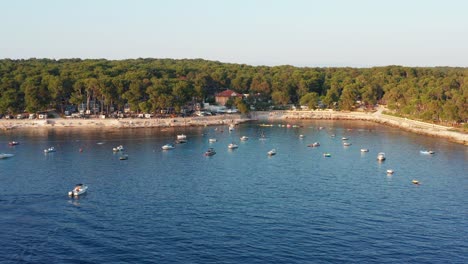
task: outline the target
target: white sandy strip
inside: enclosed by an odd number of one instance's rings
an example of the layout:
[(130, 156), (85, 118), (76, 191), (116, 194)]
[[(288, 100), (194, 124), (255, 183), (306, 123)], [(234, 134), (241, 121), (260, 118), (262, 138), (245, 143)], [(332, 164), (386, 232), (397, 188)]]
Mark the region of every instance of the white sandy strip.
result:
[(452, 141), (467, 145), (468, 145), (468, 134), (456, 131), (450, 127), (432, 124), (405, 118), (401, 118), (383, 114), (381, 110), (374, 113), (367, 112), (341, 112), (324, 110), (326, 111), (283, 111), (261, 112), (255, 112), (252, 116), (253, 119), (262, 120), (274, 120), (297, 119), (317, 119), (340, 120), (359, 120), (370, 121), (397, 127), (416, 133), (438, 137), (446, 138)]

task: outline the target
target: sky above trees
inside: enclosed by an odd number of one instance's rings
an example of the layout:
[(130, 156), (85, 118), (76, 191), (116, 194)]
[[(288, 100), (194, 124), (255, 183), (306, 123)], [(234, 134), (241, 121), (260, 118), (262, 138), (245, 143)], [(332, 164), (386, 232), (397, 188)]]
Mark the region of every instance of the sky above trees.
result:
[(410, 1), (402, 0), (383, 1), (363, 0), (350, 1), (344, 0), (317, 1), (309, 0), (242, 0), (230, 1), (208, 0), (139, 0), (135, 1), (111, 0), (89, 0), (71, 1), (49, 0), (20, 0), (16, 1), (0, 1), (0, 37), (0, 58), (104, 58), (109, 59), (142, 58), (197, 58), (255, 65), (336, 66), (366, 67), (389, 65), (418, 66), (468, 66), (468, 20), (466, 16), (468, 1), (458, 0), (414, 0)]

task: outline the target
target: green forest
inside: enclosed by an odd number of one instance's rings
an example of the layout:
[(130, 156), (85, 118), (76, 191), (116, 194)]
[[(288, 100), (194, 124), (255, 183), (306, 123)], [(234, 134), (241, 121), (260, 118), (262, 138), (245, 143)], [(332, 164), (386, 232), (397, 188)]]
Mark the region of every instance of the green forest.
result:
[(330, 108), (340, 110), (353, 110), (357, 107), (371, 109), (377, 104), (385, 105), (396, 114), (427, 121), (454, 124), (466, 123), (468, 117), (467, 108), (468, 86), (468, 69), (447, 67), (409, 67), (393, 66), (366, 68), (318, 68), (283, 66), (272, 67), (225, 63), (196, 59), (132, 59), (126, 60), (82, 59), (36, 59), (20, 60), (2, 59), (0, 63), (0, 114), (12, 114), (26, 112), (35, 113), (49, 109), (54, 109), (63, 114), (67, 106), (84, 104), (88, 109), (97, 103), (101, 113), (108, 113), (112, 110), (123, 110), (125, 105), (129, 105), (132, 111), (148, 113), (170, 108), (177, 112), (181, 112), (189, 105), (206, 101), (212, 102), (215, 94), (226, 89), (249, 95), (246, 99), (231, 102), (244, 113), (250, 109), (263, 110), (285, 107), (289, 105), (306, 105), (310, 108)]

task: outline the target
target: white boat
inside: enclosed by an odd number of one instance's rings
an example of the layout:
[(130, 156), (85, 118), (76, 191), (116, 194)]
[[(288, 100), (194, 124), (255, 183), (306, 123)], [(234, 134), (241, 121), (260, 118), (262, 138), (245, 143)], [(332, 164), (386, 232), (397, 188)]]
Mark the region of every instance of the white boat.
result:
[(351, 146), (352, 144), (348, 142), (344, 142), (343, 145), (344, 146)]
[(392, 174), (395, 172), (391, 169), (389, 169), (385, 172), (387, 172), (387, 174)]
[(216, 154), (216, 152), (213, 148), (209, 148), (204, 154), (206, 156), (212, 156)]
[(364, 152), (369, 152), (369, 149), (363, 148), (359, 151)]
[(239, 139), (242, 141), (247, 141), (248, 139), (248, 137), (247, 136), (243, 136)]
[(344, 137), (342, 137), (342, 140), (348, 140), (350, 138)]
[(187, 136), (183, 134), (179, 134), (181, 135), (177, 135), (177, 140), (186, 140), (187, 138)]
[(9, 144), (9, 146), (14, 146), (19, 145), (19, 142), (15, 141), (11, 141), (7, 144)]
[(320, 143), (319, 142), (315, 142), (306, 146), (311, 147), (316, 147), (320, 146)]
[(305, 138), (304, 137), (304, 135), (300, 134), (299, 137), (301, 139)]
[(230, 149), (234, 149), (238, 148), (238, 145), (233, 143), (232, 143), (228, 145), (229, 150)]
[(209, 141), (211, 143), (217, 142), (217, 139), (215, 138), (210, 138)]
[(125, 150), (123, 146), (124, 145), (120, 145), (118, 146), (113, 148), (113, 152), (120, 152)]
[(71, 191), (69, 191), (68, 195), (71, 197), (77, 197), (81, 195), (85, 194), (89, 186), (81, 184), (77, 184), (73, 190)]
[(166, 144), (161, 147), (163, 150), (170, 150), (175, 148), (176, 147), (172, 144)]
[(431, 150), (421, 150), (420, 153), (426, 155), (430, 155), (435, 154), (435, 152)]
[(6, 159), (14, 156), (14, 154), (0, 153), (0, 159)]
[(56, 152), (55, 148), (53, 147), (49, 147), (48, 149), (44, 149), (44, 153)]
[(276, 151), (277, 150), (273, 149), (267, 152), (268, 156), (271, 156), (276, 155)]
[(384, 161), (386, 159), (385, 154), (386, 153), (381, 152), (379, 154), (378, 152), (377, 159), (379, 161)]

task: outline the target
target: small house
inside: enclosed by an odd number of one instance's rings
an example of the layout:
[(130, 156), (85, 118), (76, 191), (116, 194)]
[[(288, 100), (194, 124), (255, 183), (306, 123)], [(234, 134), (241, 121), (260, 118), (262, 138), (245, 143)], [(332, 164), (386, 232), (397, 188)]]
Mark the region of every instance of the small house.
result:
[(222, 106), (226, 105), (227, 102), (230, 98), (235, 97), (233, 98), (238, 97), (242, 98), (243, 96), (242, 94), (234, 92), (234, 91), (228, 89), (215, 95), (215, 102)]

